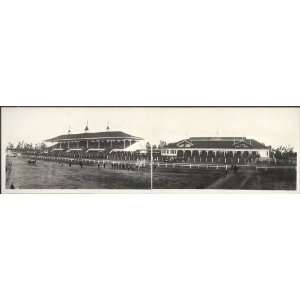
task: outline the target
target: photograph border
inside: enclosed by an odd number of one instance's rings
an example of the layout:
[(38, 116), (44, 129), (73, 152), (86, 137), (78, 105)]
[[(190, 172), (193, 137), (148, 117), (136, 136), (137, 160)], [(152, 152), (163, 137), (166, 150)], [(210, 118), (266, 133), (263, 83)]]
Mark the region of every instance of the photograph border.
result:
[[(28, 106), (0, 106), (0, 117), (1, 121), (0, 140), (0, 151), (1, 155), (0, 168), (0, 174), (1, 178), (0, 191), (1, 194), (73, 194), (131, 194), (129, 193), (138, 194), (179, 194), (221, 194), (243, 194), (247, 193), (254, 194), (267, 194), (274, 193), (278, 194), (282, 193), (287, 194), (300, 194), (299, 186), (300, 188), (299, 165), (300, 160), (298, 152), (297, 155), (296, 180), (296, 190), (264, 190), (230, 189), (184, 189), (157, 189), (153, 188), (145, 189), (15, 189), (12, 191), (5, 188), (5, 173), (3, 169), (5, 165), (5, 154), (2, 145), (2, 131), (3, 127), (2, 108), (78, 108), (155, 108), (212, 108), (239, 108), (243, 109), (252, 108), (281, 108), (300, 109), (300, 106), (224, 106), (177, 106), (179, 105), (171, 106), (133, 106), (89, 106), (69, 106), (65, 105), (59, 106), (37, 106), (32, 105)], [(299, 112), (298, 127), (298, 138), (297, 143), (299, 152), (300, 146), (300, 114)]]

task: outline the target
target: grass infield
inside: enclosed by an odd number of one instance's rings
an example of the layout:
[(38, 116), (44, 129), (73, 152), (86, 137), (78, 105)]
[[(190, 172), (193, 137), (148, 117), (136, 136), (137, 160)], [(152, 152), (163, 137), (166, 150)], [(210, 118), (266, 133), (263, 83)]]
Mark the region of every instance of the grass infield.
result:
[[(145, 167), (140, 170), (130, 169), (112, 169), (108, 163), (105, 169), (103, 166), (98, 167), (97, 164), (85, 165), (82, 168), (77, 164), (60, 163), (49, 161), (38, 160), (36, 164), (28, 164), (28, 158), (24, 157), (7, 157), (6, 184), (7, 190), (12, 186), (18, 189), (151, 189), (151, 175), (149, 166)], [(172, 167), (162, 164), (153, 168), (153, 189), (215, 189), (270, 190), (296, 190), (296, 168), (271, 168), (241, 167), (235, 172), (227, 170), (223, 167), (203, 166), (180, 166)]]

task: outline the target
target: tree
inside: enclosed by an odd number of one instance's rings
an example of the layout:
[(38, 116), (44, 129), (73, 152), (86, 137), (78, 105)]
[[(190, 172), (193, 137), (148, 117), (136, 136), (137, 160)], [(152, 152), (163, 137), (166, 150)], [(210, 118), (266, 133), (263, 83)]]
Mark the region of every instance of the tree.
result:
[(21, 150), (23, 147), (23, 143), (22, 142), (18, 142), (16, 149)]
[(14, 145), (10, 142), (9, 141), (7, 148), (9, 150), (10, 150), (14, 149)]
[(278, 160), (291, 160), (296, 159), (297, 155), (297, 154), (293, 149), (293, 147), (287, 146), (279, 146), (279, 147), (272, 149), (272, 153), (274, 158)]
[(159, 149), (163, 148), (167, 145), (166, 141), (162, 141), (162, 139), (159, 143), (158, 148)]

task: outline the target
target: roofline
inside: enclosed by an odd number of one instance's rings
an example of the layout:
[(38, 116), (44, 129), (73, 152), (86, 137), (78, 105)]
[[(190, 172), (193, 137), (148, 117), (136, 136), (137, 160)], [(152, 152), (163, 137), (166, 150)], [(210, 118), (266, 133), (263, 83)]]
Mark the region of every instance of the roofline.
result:
[(133, 136), (125, 137), (111, 137), (107, 136), (109, 137), (86, 137), (66, 138), (60, 138), (58, 137), (45, 140), (43, 141), (48, 142), (56, 142), (63, 141), (80, 140), (93, 140), (110, 139), (115, 139), (132, 140), (143, 140), (143, 138)]
[(214, 147), (178, 147), (174, 146), (176, 147), (164, 147), (159, 150), (161, 150), (165, 149), (172, 150), (187, 150), (206, 151), (217, 151), (221, 150), (226, 151), (247, 151), (256, 150), (271, 149), (271, 146), (260, 147), (244, 148), (230, 148), (222, 147), (218, 148)]
[(232, 137), (228, 136), (221, 136), (223, 137), (219, 136), (220, 137), (216, 136), (214, 136), (208, 137), (210, 136), (204, 137), (197, 137), (193, 136), (195, 137), (190, 137), (187, 139), (194, 140), (198, 139), (203, 140), (215, 140), (213, 139), (218, 140), (236, 140), (234, 139), (243, 140), (248, 138), (244, 136), (235, 136), (237, 137), (231, 136)]
[[(268, 149), (272, 147), (270, 146), (266, 146), (265, 144), (261, 143), (256, 140), (252, 138), (240, 137), (233, 137), (235, 138), (227, 137), (198, 137), (198, 141), (196, 137), (192, 137), (194, 138), (189, 138), (180, 140), (176, 142), (173, 142), (169, 143), (165, 146), (162, 148), (172, 148), (176, 149), (185, 148), (183, 147), (176, 146), (179, 144), (186, 141), (187, 142), (192, 144), (191, 149), (229, 149), (229, 147), (202, 147), (204, 148), (194, 146), (193, 142), (198, 142), (213, 141), (217, 142), (234, 141), (235, 139), (235, 143), (232, 145), (234, 146), (244, 142), (245, 143), (249, 146), (254, 149)], [(257, 144), (255, 148), (252, 143), (254, 142), (255, 142), (261, 145), (259, 147)], [(246, 148), (231, 148), (234, 149), (248, 149)], [(170, 147), (167, 146), (171, 144), (175, 145)]]

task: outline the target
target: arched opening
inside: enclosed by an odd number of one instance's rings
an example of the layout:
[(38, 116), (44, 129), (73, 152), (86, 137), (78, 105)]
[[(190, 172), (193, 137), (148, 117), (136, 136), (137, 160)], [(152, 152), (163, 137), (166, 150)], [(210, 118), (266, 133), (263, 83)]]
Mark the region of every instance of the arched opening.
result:
[(242, 151), (237, 151), (235, 154), (234, 163), (236, 164), (240, 164), (241, 162), (241, 157), (242, 159), (241, 152)]
[(252, 160), (253, 162), (257, 159), (258, 155), (257, 156), (257, 151), (252, 151), (252, 155), (250, 156), (252, 156)]
[(200, 152), (200, 161), (201, 163), (205, 163), (206, 161), (207, 155), (207, 151), (203, 150)]
[(225, 152), (223, 150), (219, 150), (221, 151), (218, 151), (217, 162), (220, 164), (224, 164), (225, 162)]
[(242, 153), (243, 163), (248, 164), (250, 161), (250, 156), (248, 151), (245, 151)]
[(208, 163), (212, 163), (213, 161), (214, 155), (213, 151), (209, 150), (211, 151), (208, 151), (207, 156), (207, 161)]
[(191, 160), (191, 151), (190, 150), (186, 150), (184, 154), (184, 161), (186, 162), (190, 162)]
[(200, 157), (199, 152), (198, 150), (194, 150), (193, 152), (192, 150), (192, 162), (197, 163), (200, 161)]
[(234, 153), (231, 151), (227, 151), (225, 154), (225, 163), (228, 164), (232, 164), (233, 162)]
[(183, 159), (184, 155), (184, 154), (183, 150), (178, 150), (177, 153), (177, 158), (180, 163)]

